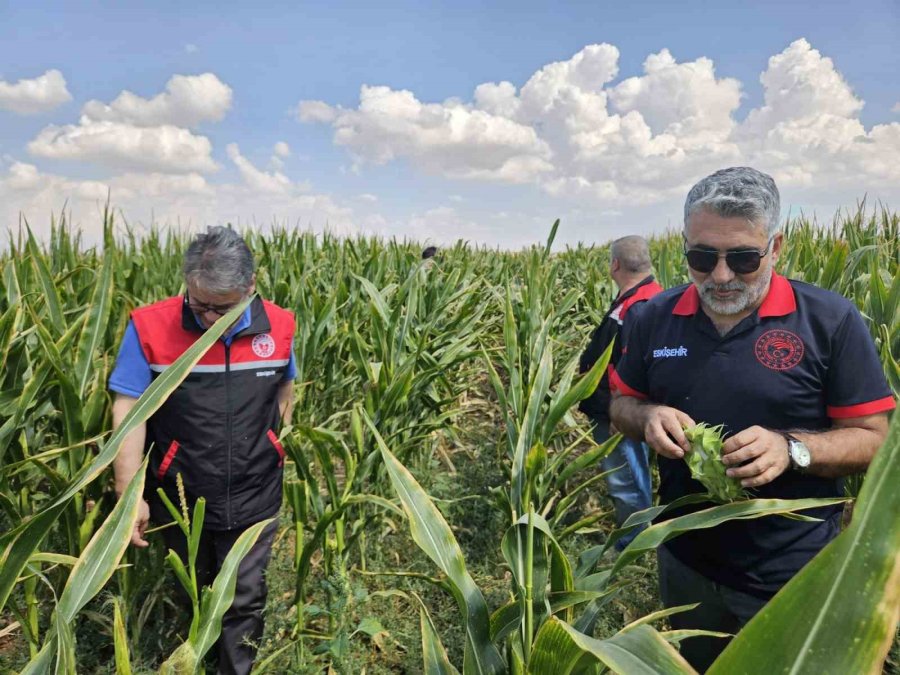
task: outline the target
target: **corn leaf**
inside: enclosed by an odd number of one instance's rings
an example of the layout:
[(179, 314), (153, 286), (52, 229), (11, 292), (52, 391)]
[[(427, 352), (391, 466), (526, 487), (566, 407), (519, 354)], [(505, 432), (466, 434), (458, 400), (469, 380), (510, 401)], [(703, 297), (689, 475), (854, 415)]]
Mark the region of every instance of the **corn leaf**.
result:
[(95, 355), (102, 345), (112, 304), (113, 294), (113, 274), (116, 257), (113, 250), (106, 250), (103, 257), (103, 261), (89, 305), (84, 329), (80, 336), (76, 349), (75, 375), (77, 379), (76, 388), (79, 398), (83, 399), (88, 384), (94, 373), (93, 362)]
[(846, 499), (830, 499), (808, 498), (791, 500), (771, 499), (758, 499), (735, 502), (712, 507), (655, 524), (642, 531), (625, 549), (618, 557), (611, 571), (611, 577), (644, 553), (653, 550), (666, 541), (684, 532), (701, 529), (707, 529), (732, 520), (744, 520), (784, 514), (843, 503)]
[(458, 675), (458, 671), (450, 662), (445, 649), (437, 633), (430, 616), (424, 604), (420, 603), (420, 627), (422, 640), (423, 660), (423, 670), (426, 675)]
[(131, 675), (132, 670), (131, 667), (128, 642), (124, 619), (119, 598), (114, 598), (113, 603), (114, 613), (113, 628), (116, 675)]
[(192, 645), (195, 658), (200, 661), (217, 640), (221, 631), (222, 618), (233, 602), (239, 567), (242, 560), (256, 543), (263, 529), (272, 522), (272, 518), (254, 524), (243, 531), (228, 553), (209, 591), (205, 594), (196, 642)]
[(692, 675), (696, 673), (678, 652), (669, 644), (650, 626), (642, 625), (625, 632), (621, 632), (606, 640), (599, 640), (582, 633), (552, 616), (539, 630), (531, 656), (529, 675), (568, 675), (590, 662), (601, 663), (613, 671), (630, 675)]
[(41, 287), (42, 295), (49, 314), (50, 323), (58, 335), (62, 335), (66, 329), (66, 324), (61, 307), (62, 305), (58, 290), (46, 262), (46, 258), (40, 250), (30, 228), (28, 228), (27, 249), (29, 253)]
[(497, 648), (490, 641), (490, 623), (487, 605), (482, 594), (467, 570), (460, 547), (444, 518), (412, 475), (392, 454), (369, 417), (365, 414), (365, 419), (377, 442), (391, 481), (409, 521), (412, 538), (426, 554), (448, 577), (461, 610), (466, 618), (466, 640), (463, 673), (500, 673), (505, 669)]
[[(45, 645), (34, 659), (27, 666), (23, 673), (46, 673), (55, 652), (57, 661), (57, 672), (60, 663), (67, 663), (67, 657), (62, 653), (74, 639), (70, 628), (77, 614), (104, 586), (115, 570), (130, 541), (144, 488), (146, 463), (146, 457), (143, 465), (136, 473), (110, 514), (92, 538), (81, 555), (75, 562), (54, 612), (57, 618), (45, 639)], [(57, 632), (61, 621), (66, 628), (64, 635)]]
[(614, 343), (612, 341), (590, 369), (552, 406), (547, 415), (542, 435), (542, 441), (547, 445), (559, 422), (570, 408), (578, 402), (593, 394), (607, 369)]

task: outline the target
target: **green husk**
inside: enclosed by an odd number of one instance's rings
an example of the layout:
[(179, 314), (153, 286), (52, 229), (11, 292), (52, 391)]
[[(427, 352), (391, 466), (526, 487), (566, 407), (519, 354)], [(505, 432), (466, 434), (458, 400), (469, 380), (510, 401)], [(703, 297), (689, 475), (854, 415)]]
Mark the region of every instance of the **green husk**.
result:
[(702, 483), (707, 489), (712, 499), (717, 502), (724, 503), (746, 498), (747, 494), (741, 485), (739, 480), (726, 475), (726, 468), (721, 458), (723, 425), (713, 427), (703, 423), (685, 429), (685, 434), (691, 445), (691, 452), (685, 455), (685, 459), (691, 471), (692, 477)]

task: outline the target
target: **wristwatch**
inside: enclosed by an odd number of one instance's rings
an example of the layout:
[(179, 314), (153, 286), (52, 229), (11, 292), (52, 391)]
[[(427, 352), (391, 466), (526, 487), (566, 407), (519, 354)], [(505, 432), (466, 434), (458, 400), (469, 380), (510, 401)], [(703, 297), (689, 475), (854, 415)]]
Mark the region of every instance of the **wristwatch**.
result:
[(783, 432), (783, 435), (787, 441), (788, 445), (788, 452), (791, 468), (803, 472), (811, 465), (811, 454), (807, 445), (787, 432)]

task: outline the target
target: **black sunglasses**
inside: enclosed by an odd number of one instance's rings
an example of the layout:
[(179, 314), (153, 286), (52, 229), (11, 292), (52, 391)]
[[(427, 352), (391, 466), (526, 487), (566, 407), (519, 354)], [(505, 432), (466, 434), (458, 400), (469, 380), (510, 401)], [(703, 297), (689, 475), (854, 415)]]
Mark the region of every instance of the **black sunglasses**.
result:
[(222, 305), (210, 305), (196, 302), (190, 299), (189, 295), (185, 294), (185, 299), (190, 309), (195, 313), (200, 315), (211, 312), (219, 316), (224, 316), (235, 307), (238, 303), (231, 305), (224, 306)]
[(767, 255), (774, 237), (769, 239), (767, 246), (762, 251), (754, 249), (739, 249), (720, 252), (714, 249), (702, 248), (685, 248), (684, 254), (690, 267), (700, 273), (711, 273), (717, 265), (720, 258), (724, 257), (729, 268), (737, 274), (747, 274), (757, 271), (760, 267), (762, 258)]

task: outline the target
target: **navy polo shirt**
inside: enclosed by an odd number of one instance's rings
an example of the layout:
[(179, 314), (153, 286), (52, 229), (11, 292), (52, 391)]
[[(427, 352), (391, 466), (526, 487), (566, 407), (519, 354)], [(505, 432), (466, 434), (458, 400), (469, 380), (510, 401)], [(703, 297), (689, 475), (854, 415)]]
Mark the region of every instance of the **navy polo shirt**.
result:
[[(871, 337), (855, 305), (835, 293), (773, 274), (769, 292), (759, 308), (722, 337), (701, 308), (698, 290), (693, 284), (665, 291), (649, 301), (631, 323), (627, 348), (613, 378), (621, 393), (682, 410), (698, 422), (724, 426), (727, 436), (757, 424), (769, 429), (818, 431), (830, 428), (833, 419), (864, 416), (888, 411), (896, 407)], [(715, 582), (762, 597), (770, 597), (839, 532), (841, 506), (804, 512), (822, 519), (819, 523), (802, 522), (778, 516), (722, 524), (716, 528), (683, 534), (665, 544), (677, 558)], [(841, 480), (822, 478), (789, 470), (770, 483), (752, 490), (759, 498), (841, 497)], [(686, 462), (659, 457), (661, 503), (667, 503), (686, 494), (705, 491), (702, 485), (692, 479)], [(706, 508), (702, 505), (689, 507), (665, 517)]]

